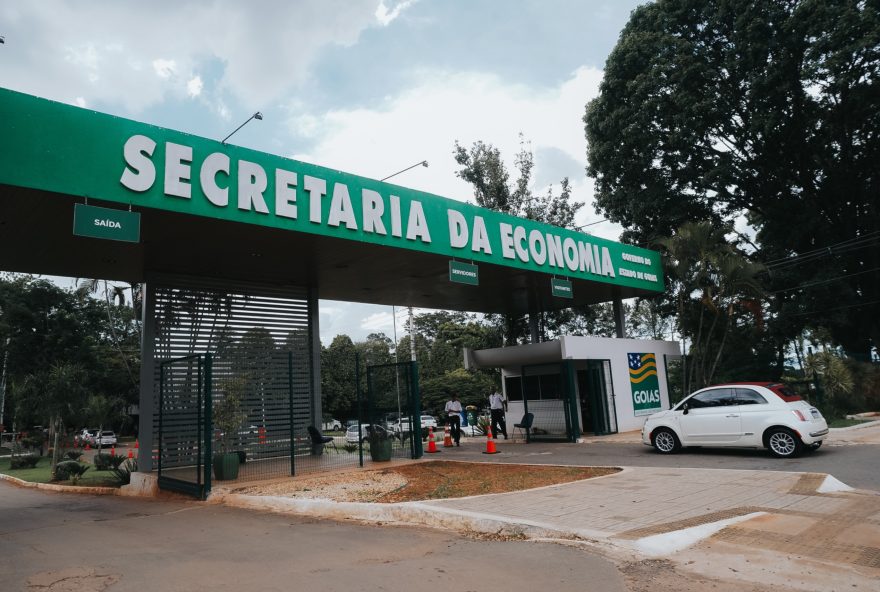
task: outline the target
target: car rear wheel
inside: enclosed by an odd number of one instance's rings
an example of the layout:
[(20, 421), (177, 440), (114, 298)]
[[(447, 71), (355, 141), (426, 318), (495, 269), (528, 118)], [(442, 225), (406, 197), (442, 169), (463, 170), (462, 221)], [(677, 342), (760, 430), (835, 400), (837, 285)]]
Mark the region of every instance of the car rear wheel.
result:
[(766, 436), (765, 444), (772, 456), (780, 458), (793, 458), (799, 455), (803, 449), (803, 445), (799, 438), (790, 430), (783, 428), (773, 428)]
[(671, 454), (676, 452), (680, 449), (681, 445), (677, 437), (673, 431), (666, 428), (660, 428), (655, 431), (652, 437), (652, 442), (655, 449), (662, 454)]

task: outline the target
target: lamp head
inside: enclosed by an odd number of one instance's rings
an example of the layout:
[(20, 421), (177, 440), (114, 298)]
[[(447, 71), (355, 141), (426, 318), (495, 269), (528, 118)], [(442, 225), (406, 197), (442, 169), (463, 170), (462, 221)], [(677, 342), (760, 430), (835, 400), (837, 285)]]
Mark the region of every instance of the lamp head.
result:
[(260, 112), (256, 112), (253, 116), (253, 118), (259, 120), (263, 120), (263, 116)]
[(429, 165), (427, 160), (423, 161), (421, 162), (423, 163), (421, 163), (423, 167), (428, 167)]

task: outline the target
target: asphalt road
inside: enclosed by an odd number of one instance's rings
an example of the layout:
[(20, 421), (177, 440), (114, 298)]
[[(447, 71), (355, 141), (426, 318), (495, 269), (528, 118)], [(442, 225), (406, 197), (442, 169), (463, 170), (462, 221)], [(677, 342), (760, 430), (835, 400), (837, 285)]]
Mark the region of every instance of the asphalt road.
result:
[(603, 466), (634, 466), (762, 470), (828, 473), (846, 484), (856, 488), (880, 491), (880, 445), (867, 444), (836, 446), (824, 446), (819, 450), (794, 459), (779, 459), (771, 457), (766, 450), (690, 448), (673, 455), (660, 455), (650, 447), (634, 443), (605, 443), (597, 442), (582, 444), (545, 443), (509, 444), (502, 440), (496, 440), (499, 454), (488, 456), (480, 453), (484, 448), (477, 442), (468, 442), (460, 448), (445, 449), (438, 457), (477, 461)]
[(57, 591), (96, 592), (112, 586), (112, 591), (237, 591), (406, 591), (434, 588), (462, 591), (522, 592), (543, 589), (558, 591), (606, 590), (612, 592), (625, 590), (622, 577), (613, 563), (580, 549), (549, 543), (473, 539), (442, 531), (409, 527), (391, 528), (315, 520), (285, 515), (252, 512), (197, 502), (46, 493), (0, 482), (0, 589), (12, 591)]

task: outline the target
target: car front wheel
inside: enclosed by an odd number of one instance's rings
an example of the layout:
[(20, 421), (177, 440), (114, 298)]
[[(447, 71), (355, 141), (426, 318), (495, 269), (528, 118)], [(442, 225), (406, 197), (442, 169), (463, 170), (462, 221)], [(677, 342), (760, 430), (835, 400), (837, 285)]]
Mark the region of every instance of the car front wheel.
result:
[(673, 431), (666, 428), (659, 428), (654, 433), (652, 437), (652, 442), (654, 447), (659, 453), (666, 454), (671, 454), (677, 452), (681, 446), (677, 437)]
[(766, 435), (766, 446), (772, 455), (779, 458), (793, 458), (799, 455), (802, 451), (803, 445), (799, 438), (790, 430), (783, 428), (775, 428)]

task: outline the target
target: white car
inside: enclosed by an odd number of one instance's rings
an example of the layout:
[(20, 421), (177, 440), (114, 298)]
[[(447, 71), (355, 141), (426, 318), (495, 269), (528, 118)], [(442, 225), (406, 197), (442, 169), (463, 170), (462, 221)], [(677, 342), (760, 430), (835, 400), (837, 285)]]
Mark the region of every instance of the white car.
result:
[[(411, 431), (411, 421), (409, 417), (405, 417), (400, 420), (390, 425), (389, 429), (394, 432), (399, 433), (407, 433)], [(422, 428), (428, 428), (430, 427), (437, 428), (437, 421), (433, 416), (427, 415), (420, 415), (420, 424)]]
[(658, 452), (666, 454), (677, 452), (680, 448), (690, 446), (767, 448), (774, 457), (793, 458), (805, 450), (817, 450), (829, 433), (827, 424), (821, 413), (788, 387), (780, 383), (755, 382), (716, 385), (696, 391), (669, 410), (653, 414), (647, 418), (642, 430), (642, 443), (654, 447)]
[(112, 431), (106, 430), (101, 432), (99, 437), (95, 437), (94, 441), (92, 445), (104, 447), (109, 446), (115, 446), (117, 443), (117, 439), (116, 434)]
[(367, 441), (373, 429), (377, 430), (379, 432), (388, 431), (384, 427), (377, 425), (361, 424), (360, 427), (356, 424), (347, 428), (345, 435), (345, 440), (347, 443), (354, 444)]

